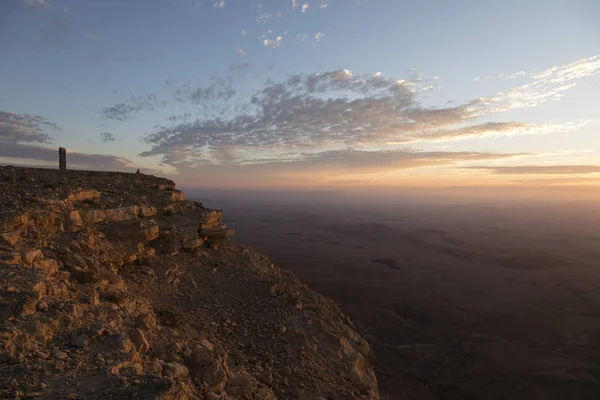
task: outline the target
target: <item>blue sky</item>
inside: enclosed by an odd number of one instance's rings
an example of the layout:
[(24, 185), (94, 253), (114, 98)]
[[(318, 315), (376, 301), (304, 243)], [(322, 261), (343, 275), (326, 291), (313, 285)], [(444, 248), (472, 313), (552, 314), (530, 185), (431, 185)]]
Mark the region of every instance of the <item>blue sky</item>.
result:
[(357, 185), (525, 184), (529, 181), (554, 183), (599, 183), (600, 76), (600, 3), (596, 1), (501, 1), (293, 0), (254, 1), (246, 0), (130, 0), (120, 1), (66, 0), (6, 0), (0, 4), (0, 162), (53, 166), (57, 145), (65, 146), (73, 153), (71, 165), (79, 168), (134, 170), (138, 167), (151, 172), (176, 175), (175, 180), (190, 185), (271, 187)]

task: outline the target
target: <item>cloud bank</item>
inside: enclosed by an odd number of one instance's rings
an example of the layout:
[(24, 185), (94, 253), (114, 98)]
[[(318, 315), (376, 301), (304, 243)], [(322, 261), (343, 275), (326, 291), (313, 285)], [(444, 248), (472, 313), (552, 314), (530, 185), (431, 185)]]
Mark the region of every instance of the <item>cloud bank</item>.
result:
[(491, 172), (495, 174), (501, 174), (518, 175), (522, 174), (531, 175), (544, 175), (549, 174), (554, 175), (587, 174), (600, 173), (600, 165), (531, 165), (525, 166), (471, 166), (463, 168), (468, 169), (483, 170)]
[[(25, 163), (35, 165), (40, 162), (56, 163), (58, 166), (58, 147), (49, 148), (42, 145), (52, 143), (53, 139), (48, 132), (62, 130), (56, 124), (36, 115), (18, 114), (0, 110), (0, 158), (14, 161), (19, 164)], [(134, 171), (137, 167), (129, 159), (109, 155), (69, 152), (67, 158), (69, 168), (79, 168), (105, 170)], [(112, 141), (116, 139), (111, 133), (101, 133), (101, 141)]]
[(53, 141), (46, 131), (48, 129), (56, 131), (61, 129), (56, 124), (49, 121), (40, 116), (34, 115), (13, 113), (4, 111), (0, 111), (0, 143), (4, 144), (7, 143), (32, 142), (43, 143), (50, 143)]

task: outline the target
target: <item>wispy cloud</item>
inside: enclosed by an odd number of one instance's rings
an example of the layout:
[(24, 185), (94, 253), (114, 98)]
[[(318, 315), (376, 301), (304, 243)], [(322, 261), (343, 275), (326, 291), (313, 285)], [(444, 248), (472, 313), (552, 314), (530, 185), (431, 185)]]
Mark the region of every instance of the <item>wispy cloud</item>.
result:
[(237, 71), (245, 69), (249, 67), (249, 65), (248, 61), (243, 61), (245, 62), (230, 65), (229, 70), (232, 71)]
[(555, 178), (527, 179), (519, 179), (511, 180), (510, 183), (515, 184), (520, 184), (526, 186), (531, 187), (531, 185), (548, 186), (572, 186), (577, 185), (596, 184), (600, 184), (600, 177), (559, 177)]
[(223, 8), (225, 5), (225, 1), (223, 0), (218, 0), (214, 3), (213, 7), (216, 8)]
[(53, 7), (50, 3), (45, 0), (22, 0), (23, 4), (29, 7), (36, 8), (53, 8)]
[(280, 46), (282, 41), (282, 37), (280, 36), (277, 37), (273, 39), (268, 39), (268, 38), (263, 40), (263, 45), (266, 47), (276, 47)]
[(489, 122), (481, 124), (461, 127), (453, 129), (433, 130), (419, 134), (406, 137), (407, 141), (425, 141), (440, 142), (497, 136), (508, 136), (528, 134), (542, 134), (558, 132), (565, 133), (575, 131), (591, 123), (591, 121), (581, 121), (559, 124), (539, 124), (516, 122)]
[(55, 123), (51, 122), (40, 116), (35, 115), (12, 113), (13, 112), (0, 111), (0, 141), (1, 147), (5, 146), (9, 143), (33, 142), (42, 143), (51, 143), (52, 139), (47, 132), (49, 130), (55, 131), (61, 129)]
[(278, 12), (280, 13), (262, 13), (257, 16), (257, 22), (262, 23), (266, 23), (270, 20), (274, 18), (280, 18), (282, 17), (282, 13)]
[[(269, 186), (277, 185), (281, 187), (300, 184), (315, 185), (329, 184), (334, 179), (338, 181), (351, 174), (379, 174), (406, 169), (458, 164), (469, 161), (478, 161), (482, 162), (495, 160), (508, 159), (521, 156), (520, 154), (503, 154), (468, 152), (422, 152), (411, 149), (405, 149), (382, 151), (364, 151), (349, 149), (314, 153), (294, 154), (283, 160), (271, 159), (256, 160), (256, 162), (241, 164), (235, 161), (235, 151), (226, 150), (210, 158), (182, 163), (176, 166), (181, 172), (181, 178), (194, 175), (194, 184), (217, 186), (235, 185), (235, 187), (257, 187), (258, 185)], [(204, 173), (200, 175), (194, 173), (199, 166)]]
[(363, 172), (368, 173), (389, 171), (422, 167), (453, 164), (470, 161), (493, 160), (504, 159), (523, 156), (525, 153), (516, 153), (504, 154), (480, 152), (434, 152), (418, 151), (411, 149), (368, 151), (346, 149), (321, 152), (317, 153), (303, 153), (299, 161), (291, 161), (290, 168), (295, 169), (299, 166), (293, 164), (302, 164), (302, 170), (328, 171), (332, 172), (336, 171), (342, 174), (349, 172)]
[(302, 13), (304, 13), (309, 10), (309, 5), (308, 3), (304, 3), (301, 8)]
[(315, 35), (314, 39), (318, 42), (322, 41), (320, 40), (326, 35), (320, 32), (319, 32)]
[(185, 121), (191, 118), (193, 114), (189, 113), (183, 113), (185, 114), (173, 115), (167, 117), (167, 120), (171, 122)]
[(247, 34), (246, 30), (244, 29), (242, 29), (241, 34), (242, 36), (246, 36)]
[(133, 96), (128, 100), (103, 109), (102, 114), (107, 118), (119, 121), (125, 121), (136, 117), (139, 112), (144, 111), (154, 111), (158, 108), (166, 105), (166, 102), (157, 98), (156, 94), (152, 93), (143, 97)]
[(101, 142), (106, 143), (116, 141), (116, 137), (111, 133), (107, 132), (104, 132), (100, 134), (100, 138)]
[(88, 34), (86, 34), (86, 38), (93, 41), (98, 40), (98, 34), (92, 33)]
[(301, 33), (296, 35), (296, 41), (303, 42), (307, 40), (308, 39), (308, 35), (304, 33)]
[[(222, 101), (226, 101), (231, 99), (235, 96), (237, 92), (233, 87), (233, 81), (234, 79), (232, 75), (211, 78), (211, 83), (205, 86), (201, 85), (196, 86), (189, 83), (182, 85), (175, 90), (174, 99), (179, 102), (186, 103), (190, 103), (197, 106), (211, 103), (215, 104)], [(230, 66), (230, 71), (246, 68), (248, 65), (243, 63)]]
[(464, 167), (463, 169), (485, 170), (495, 174), (518, 175), (524, 174), (527, 175), (560, 175), (583, 174), (591, 174), (600, 173), (600, 165), (527, 165), (523, 166), (474, 166)]
[(600, 54), (592, 57), (581, 59), (566, 65), (552, 67), (537, 73), (532, 72), (527, 74), (517, 73), (521, 76), (526, 76), (531, 82), (523, 85), (514, 87), (505, 92), (475, 100), (470, 103), (474, 110), (479, 109), (485, 114), (508, 111), (514, 109), (535, 107), (545, 102), (562, 98), (565, 92), (576, 85), (576, 81), (587, 77), (600, 75)]

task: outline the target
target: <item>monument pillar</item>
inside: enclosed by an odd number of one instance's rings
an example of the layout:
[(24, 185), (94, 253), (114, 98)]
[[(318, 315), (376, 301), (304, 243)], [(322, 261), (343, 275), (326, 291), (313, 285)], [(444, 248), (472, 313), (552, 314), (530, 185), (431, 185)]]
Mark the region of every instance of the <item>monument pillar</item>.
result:
[(59, 170), (62, 171), (66, 171), (66, 149), (62, 147), (59, 147)]

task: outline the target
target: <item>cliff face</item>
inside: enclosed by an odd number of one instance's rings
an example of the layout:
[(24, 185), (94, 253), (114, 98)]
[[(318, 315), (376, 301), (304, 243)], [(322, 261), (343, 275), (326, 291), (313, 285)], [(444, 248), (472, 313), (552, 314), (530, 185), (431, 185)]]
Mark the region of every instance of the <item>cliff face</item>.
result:
[(273, 265), (263, 254), (229, 242), (230, 231), (221, 222), (222, 211), (205, 209), (200, 203), (188, 202), (172, 181), (147, 175), (74, 171), (62, 175), (55, 170), (0, 167), (0, 397), (63, 399), (67, 398), (222, 399), (379, 399), (371, 348), (356, 332), (349, 318), (332, 302), (315, 293), (289, 271)]

